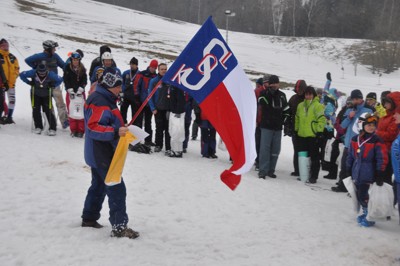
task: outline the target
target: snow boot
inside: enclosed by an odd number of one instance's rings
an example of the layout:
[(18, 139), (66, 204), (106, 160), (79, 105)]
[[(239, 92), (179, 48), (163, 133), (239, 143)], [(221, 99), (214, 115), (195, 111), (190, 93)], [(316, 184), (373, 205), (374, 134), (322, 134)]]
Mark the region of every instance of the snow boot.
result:
[(368, 213), (367, 208), (363, 207), (362, 209), (363, 213), (357, 217), (357, 221), (360, 225), (362, 221), (365, 217), (366, 219), (367, 213)]
[(99, 229), (103, 227), (104, 226), (100, 224), (96, 221), (83, 219), (82, 222), (81, 226), (84, 227), (89, 227)]
[(376, 222), (367, 220), (368, 213), (368, 209), (363, 207), (363, 215), (361, 215), (356, 219), (358, 220), (360, 216), (365, 216), (363, 217), (362, 217), (360, 222), (359, 223), (360, 226), (365, 227), (370, 227), (375, 225), (375, 223)]
[(113, 229), (111, 232), (111, 237), (119, 237), (117, 238), (126, 237), (132, 239), (139, 237), (139, 232), (137, 232), (127, 227), (123, 227), (125, 228)]
[(335, 180), (337, 179), (338, 165), (336, 164), (332, 164), (329, 170), (329, 174), (324, 176), (324, 178), (328, 179)]

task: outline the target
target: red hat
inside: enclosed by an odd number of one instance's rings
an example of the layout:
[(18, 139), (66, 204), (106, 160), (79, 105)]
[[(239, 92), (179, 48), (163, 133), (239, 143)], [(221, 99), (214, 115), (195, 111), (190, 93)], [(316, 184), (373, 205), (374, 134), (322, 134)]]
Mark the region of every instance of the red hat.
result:
[(158, 66), (158, 61), (154, 59), (152, 60), (151, 61), (149, 65), (149, 67), (157, 68)]

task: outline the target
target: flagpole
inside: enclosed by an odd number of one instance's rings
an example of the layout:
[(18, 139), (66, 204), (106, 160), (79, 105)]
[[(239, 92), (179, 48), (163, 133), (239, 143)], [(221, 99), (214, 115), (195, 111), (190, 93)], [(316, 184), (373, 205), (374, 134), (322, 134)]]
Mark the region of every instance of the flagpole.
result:
[(145, 100), (141, 105), (139, 109), (137, 110), (132, 119), (127, 126), (133, 125), (132, 124), (136, 119), (144, 108), (152, 96), (153, 96), (161, 82), (163, 81), (161, 79), (154, 87), (148, 96)]

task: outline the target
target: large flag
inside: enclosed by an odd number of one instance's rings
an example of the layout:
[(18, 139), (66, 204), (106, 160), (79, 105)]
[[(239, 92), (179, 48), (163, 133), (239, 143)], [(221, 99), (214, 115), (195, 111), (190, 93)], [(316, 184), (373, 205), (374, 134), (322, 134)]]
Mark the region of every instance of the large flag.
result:
[(198, 103), (202, 111), (217, 131), (224, 142), (233, 161), (232, 167), (221, 174), (221, 179), (230, 189), (234, 190), (240, 182), (241, 175), (249, 170), (252, 166), (256, 157), (255, 142), (256, 112), (256, 100), (253, 87), (242, 68), (238, 64), (237, 60), (221, 35), (210, 16), (170, 68), (163, 78), (164, 82), (169, 83), (189, 93)]

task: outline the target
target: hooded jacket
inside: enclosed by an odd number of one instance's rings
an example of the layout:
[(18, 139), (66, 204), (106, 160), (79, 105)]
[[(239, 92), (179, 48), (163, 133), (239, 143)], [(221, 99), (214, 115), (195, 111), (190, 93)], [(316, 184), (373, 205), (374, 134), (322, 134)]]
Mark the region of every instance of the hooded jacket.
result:
[(392, 101), (395, 106), (393, 106), (392, 110), (387, 110), (386, 112), (386, 116), (384, 116), (379, 119), (378, 126), (376, 134), (383, 140), (386, 146), (388, 151), (390, 151), (392, 143), (396, 138), (399, 133), (399, 129), (397, 125), (395, 122), (394, 116), (395, 110), (397, 106), (400, 106), (400, 92), (393, 92), (385, 96), (388, 98)]
[(326, 119), (324, 115), (324, 106), (318, 102), (320, 98), (316, 97), (311, 100), (305, 100), (298, 105), (296, 114), (295, 119), (295, 130), (298, 136), (303, 138), (310, 137), (316, 137), (316, 133), (321, 133), (324, 131), (324, 127), (326, 123)]

